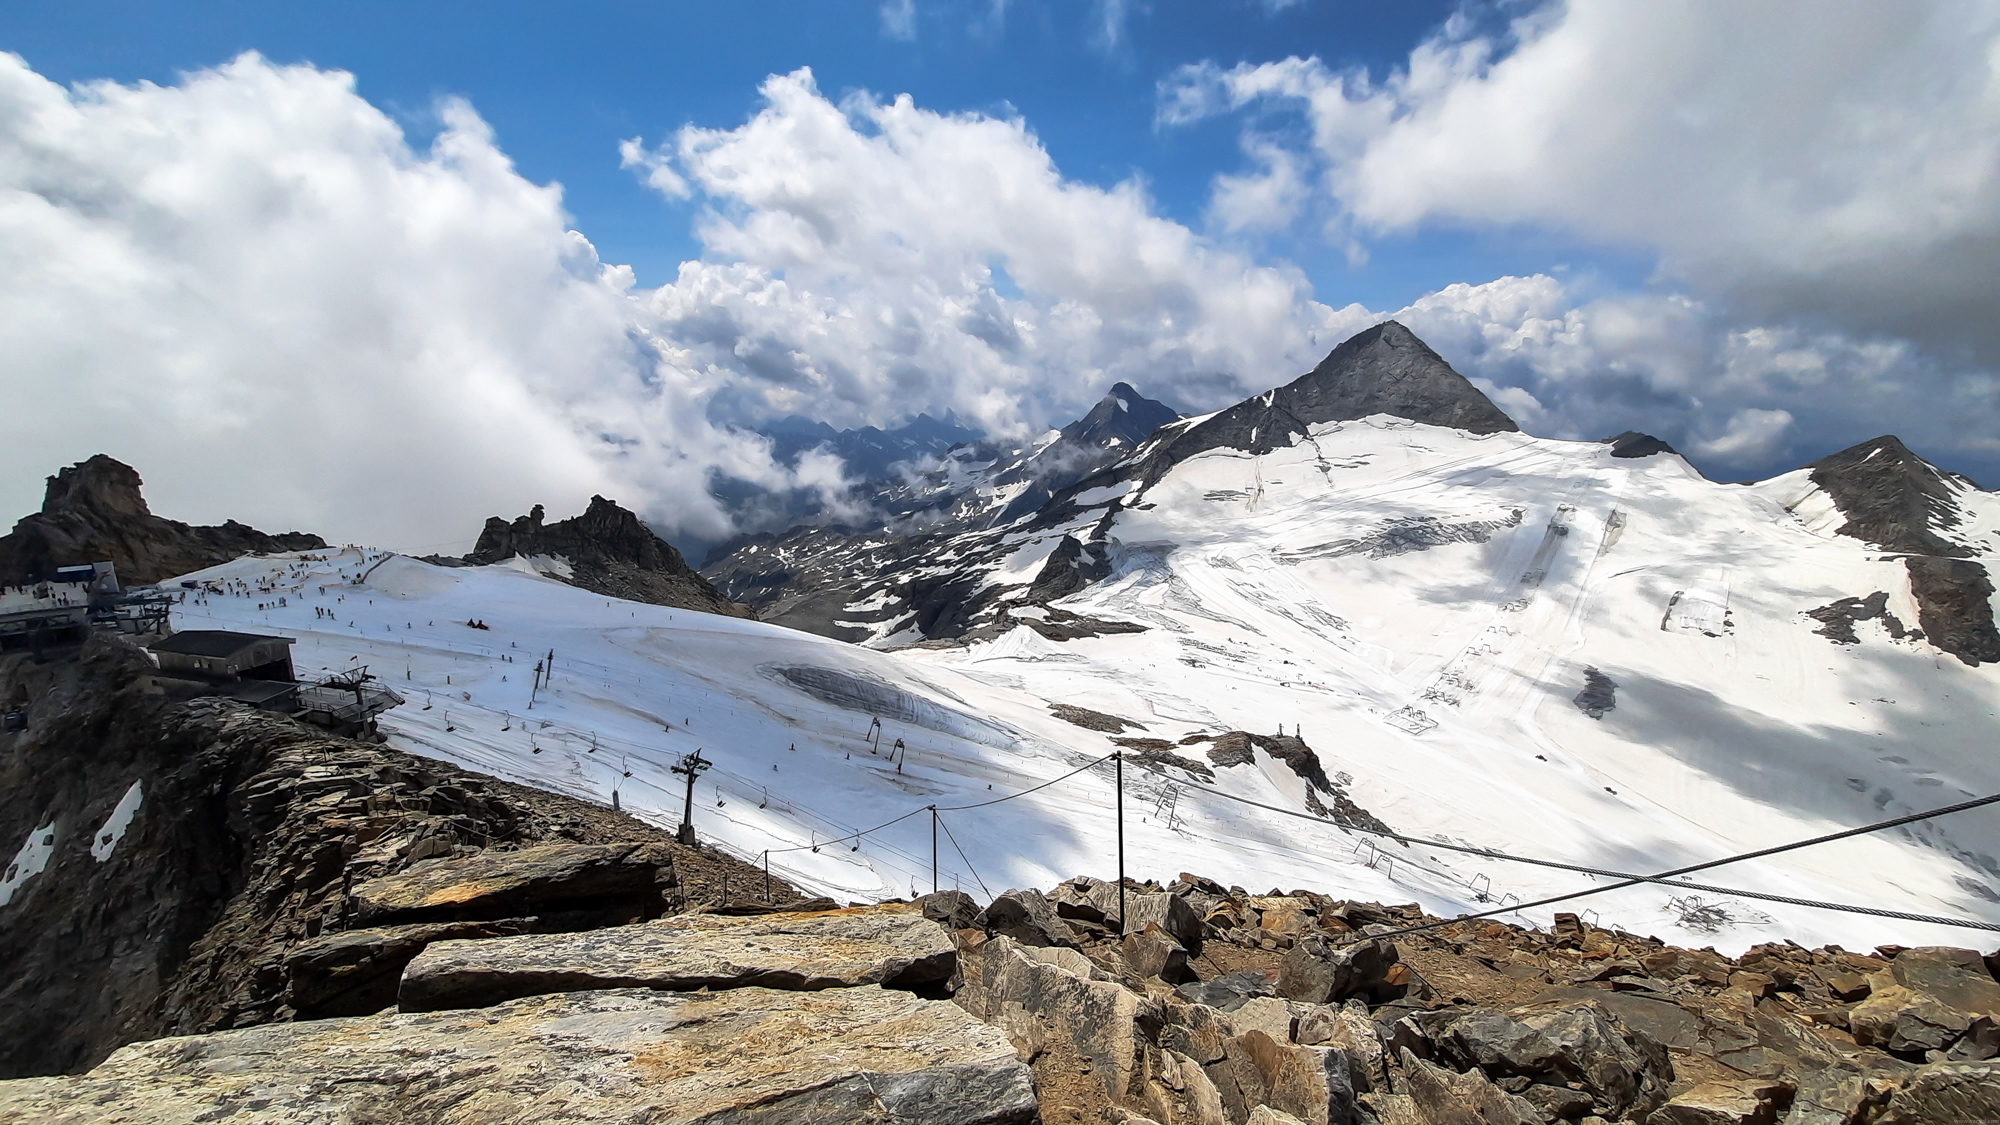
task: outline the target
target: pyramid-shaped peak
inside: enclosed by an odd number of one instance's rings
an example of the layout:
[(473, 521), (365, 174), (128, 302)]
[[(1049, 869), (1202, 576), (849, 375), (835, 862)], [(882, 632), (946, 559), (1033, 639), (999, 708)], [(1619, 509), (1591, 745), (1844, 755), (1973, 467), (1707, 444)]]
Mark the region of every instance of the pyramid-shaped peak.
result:
[(1356, 419), (1383, 413), (1413, 421), (1479, 433), (1514, 432), (1520, 427), (1409, 329), (1397, 321), (1387, 320), (1359, 333), (1337, 346), (1313, 371), (1276, 392), (1279, 400), (1300, 420), (1310, 423)]
[(1923, 555), (1963, 557), (1973, 553), (1964, 545), (1945, 536), (1963, 522), (1955, 496), (1957, 489), (1977, 486), (1964, 477), (1940, 470), (1892, 435), (1879, 436), (1810, 463), (1810, 478), (1832, 498), (1847, 521), (1838, 531), (1888, 550)]

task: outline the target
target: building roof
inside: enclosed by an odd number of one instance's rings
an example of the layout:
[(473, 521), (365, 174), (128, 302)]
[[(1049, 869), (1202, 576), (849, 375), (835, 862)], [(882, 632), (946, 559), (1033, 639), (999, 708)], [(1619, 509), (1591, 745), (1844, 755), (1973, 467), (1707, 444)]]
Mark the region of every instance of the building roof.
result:
[(187, 630), (151, 645), (153, 651), (214, 658), (228, 658), (256, 644), (279, 642), (289, 645), (296, 642), (293, 638), (218, 630)]

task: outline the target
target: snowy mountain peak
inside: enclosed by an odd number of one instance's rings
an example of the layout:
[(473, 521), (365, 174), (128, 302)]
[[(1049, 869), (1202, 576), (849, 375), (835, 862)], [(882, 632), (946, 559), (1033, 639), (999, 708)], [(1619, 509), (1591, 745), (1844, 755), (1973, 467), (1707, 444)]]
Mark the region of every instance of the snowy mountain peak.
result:
[(1480, 434), (1519, 431), (1518, 425), (1404, 325), (1391, 319), (1346, 339), (1310, 372), (1281, 387), (1250, 398), (1168, 436), (1149, 458), (1144, 477), (1149, 484), (1181, 461), (1211, 449), (1230, 448), (1261, 454), (1288, 446), (1315, 424), (1357, 420), (1377, 414)]
[(1062, 429), (1062, 438), (1073, 444), (1103, 449), (1115, 446), (1136, 447), (1161, 426), (1179, 420), (1180, 414), (1164, 404), (1147, 398), (1122, 380), (1082, 418)]
[(1941, 470), (1910, 450), (1894, 435), (1885, 435), (1859, 444), (1809, 464), (1811, 480), (1828, 494), (1847, 521), (1838, 532), (1894, 552), (1968, 558), (1978, 552), (1951, 534), (1965, 522), (1959, 499), (1964, 493), (1980, 491), (1968, 478)]

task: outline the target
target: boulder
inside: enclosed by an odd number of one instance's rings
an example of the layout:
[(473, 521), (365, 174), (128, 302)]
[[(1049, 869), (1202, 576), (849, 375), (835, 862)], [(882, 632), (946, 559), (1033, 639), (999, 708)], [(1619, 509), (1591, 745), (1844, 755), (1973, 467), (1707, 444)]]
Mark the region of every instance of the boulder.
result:
[(243, 1125), (342, 1121), (392, 1125), (470, 1125), (584, 1121), (682, 1123), (755, 1120), (872, 1123), (1023, 1125), (1039, 1118), (1030, 1075), (998, 1029), (985, 1026), (953, 1005), (874, 986), (806, 994), (746, 988), (711, 994), (618, 990), (534, 997), (475, 1012), (397, 1014), (272, 1025), (130, 1045), (86, 1075), (0, 1082), (0, 1120), (69, 1125), (115, 1121), (182, 1122), (225, 1119)]
[(966, 954), (960, 968), (964, 981), (952, 1000), (974, 1016), (1000, 1027), (1024, 1054), (1038, 1053), (1049, 1040), (1060, 1036), (1089, 1067), (1113, 1103), (1137, 1089), (1143, 1048), (1162, 1021), (1160, 1007), (1113, 982), (1094, 980), (1033, 957), (1011, 938), (995, 937)]
[(1129, 932), (1139, 932), (1150, 926), (1157, 926), (1177, 941), (1192, 954), (1200, 954), (1203, 935), (1202, 922), (1185, 900), (1179, 896), (1163, 893), (1133, 895), (1128, 892), (1129, 923), (1124, 929)]
[(1361, 996), (1377, 1002), (1401, 995), (1402, 989), (1390, 985), (1386, 978), (1400, 956), (1395, 944), (1371, 939), (1337, 948), (1322, 935), (1312, 935), (1296, 943), (1281, 961), (1276, 988), (1278, 995), (1312, 1004), (1321, 1004)]
[(1188, 952), (1183, 945), (1156, 925), (1148, 925), (1144, 931), (1127, 934), (1120, 944), (1120, 954), (1129, 968), (1140, 977), (1155, 977), (1169, 984), (1177, 984), (1198, 979), (1188, 963)]
[(662, 843), (605, 845), (551, 844), (510, 851), (488, 850), (470, 858), (431, 860), (396, 874), (366, 881), (353, 888), (347, 903), (356, 926), (493, 920), (534, 916), (567, 915), (576, 919), (570, 926), (553, 917), (545, 928), (580, 928), (656, 918), (665, 910), (664, 892), (674, 886), (671, 847)]
[(1224, 1012), (1233, 1011), (1254, 997), (1275, 995), (1278, 974), (1258, 969), (1247, 969), (1206, 980), (1180, 985), (1176, 990), (1179, 995), (1193, 1003), (1205, 1005)]
[(1745, 1083), (1707, 1082), (1698, 1084), (1675, 1096), (1648, 1117), (1648, 1125), (1774, 1125), (1779, 1115), (1789, 1106), (1793, 1089), (1787, 1082), (1752, 1081)]
[(1224, 1057), (1223, 1043), (1238, 1032), (1228, 1017), (1216, 1009), (1202, 1004), (1188, 1004), (1170, 1000), (1164, 1005), (1166, 1024), (1162, 1032), (1162, 1044), (1171, 1050), (1182, 1054), (1203, 1065), (1217, 1061)]
[(1921, 1067), (1892, 1095), (1875, 1125), (1987, 1125), (2000, 1120), (2000, 1061), (1966, 1062), (1944, 1062)]
[(286, 1002), (303, 1018), (364, 1015), (395, 1006), (399, 980), (404, 967), (432, 942), (459, 939), (477, 939), (530, 933), (535, 929), (535, 919), (513, 919), (500, 921), (418, 924), (337, 932), (299, 945), (286, 955)]
[(925, 917), (954, 932), (962, 929), (975, 928), (980, 909), (970, 895), (958, 890), (936, 892), (916, 899), (915, 904)]
[(1257, 1029), (1224, 1042), (1225, 1058), (1204, 1068), (1218, 1089), (1230, 1122), (1246, 1122), (1255, 1106), (1266, 1105), (1307, 1122), (1347, 1125), (1355, 1120), (1355, 1097), (1347, 1057), (1338, 1049), (1291, 1045)]
[(1565, 1008), (1513, 1013), (1519, 1021), (1540, 1034), (1553, 1048), (1548, 1073), (1576, 1084), (1593, 1095), (1601, 1115), (1614, 1120), (1627, 1115), (1638, 1118), (1665, 1101), (1675, 1073), (1666, 1048), (1646, 1034), (1621, 1024), (1607, 1009), (1597, 1003), (1584, 1003)]
[(1278, 1043), (1294, 1042), (1294, 1030), (1302, 1012), (1313, 1011), (1311, 1007), (1292, 1001), (1269, 997), (1252, 998), (1224, 1018), (1238, 1036), (1252, 1030), (1262, 1030)]
[(905, 907), (899, 910), (864, 908), (829, 912), (738, 917), (686, 915), (654, 923), (567, 934), (543, 934), (433, 943), (404, 969), (398, 996), (400, 1010), (411, 1012), (485, 1006), (529, 995), (615, 988), (645, 987), (663, 990), (726, 989), (750, 986), (806, 991), (874, 984), (905, 986), (945, 979), (957, 963), (952, 938), (936, 923)]
[(1423, 1061), (1406, 1048), (1400, 1053), (1404, 1081), (1418, 1120), (1424, 1125), (1543, 1125), (1539, 1110), (1519, 1099), (1511, 1099), (1482, 1073), (1477, 1070), (1459, 1074)]
[(1557, 1045), (1535, 1028), (1497, 1012), (1480, 1009), (1472, 1011), (1453, 1021), (1433, 1040), (1436, 1056), (1462, 1070), (1475, 1066), (1493, 1077), (1545, 1075), (1555, 1067), (1559, 1054)]
[(1309, 900), (1288, 896), (1284, 897), (1252, 897), (1248, 903), (1258, 911), (1260, 928), (1274, 934), (1299, 937), (1315, 931), (1317, 927), (1316, 911)]
[(1376, 1027), (1364, 1003), (1358, 1000), (1349, 1000), (1339, 1007), (1324, 1005), (1314, 1007), (1298, 1019), (1294, 1035), (1299, 1044), (1338, 1047), (1349, 1055), (1357, 1091), (1367, 1091), (1383, 1080), (1386, 1074), (1386, 1054)]
[(1049, 899), (1034, 889), (1018, 890), (1010, 889), (995, 898), (976, 920), (976, 926), (990, 933), (1007, 937), (1023, 945), (1077, 947), (1079, 943), (1074, 930), (1061, 920)]
[(1974, 951), (1941, 947), (1925, 947), (1901, 951), (1886, 970), (1870, 978), (1870, 995), (1849, 1013), (1849, 1027), (1857, 1042), (1893, 1051), (1914, 1053), (1947, 1049), (1967, 1033), (1976, 1019), (2000, 1020), (2000, 986), (1986, 970), (1982, 958)]
[(1864, 1046), (1876, 1046), (1892, 1052), (1918, 1053), (1934, 1050), (1945, 1050), (1970, 1030), (1973, 1018), (1971, 1014), (1941, 1001), (1936, 997), (1895, 983), (1885, 972), (1872, 981), (1870, 996), (1848, 1012), (1849, 1028), (1856, 1042)]
[(1299, 1118), (1281, 1110), (1274, 1109), (1268, 1105), (1259, 1105), (1251, 1109), (1245, 1125), (1305, 1125)]

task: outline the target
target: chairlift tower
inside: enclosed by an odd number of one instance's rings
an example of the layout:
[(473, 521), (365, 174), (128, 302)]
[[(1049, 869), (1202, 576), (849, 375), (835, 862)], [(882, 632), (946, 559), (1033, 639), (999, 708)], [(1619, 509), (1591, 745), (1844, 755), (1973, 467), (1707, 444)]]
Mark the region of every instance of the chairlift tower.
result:
[(676, 833), (677, 842), (690, 847), (696, 844), (693, 826), (691, 822), (693, 789), (698, 776), (714, 763), (702, 758), (700, 748), (693, 752), (684, 756), (671, 768), (671, 772), (685, 776), (687, 785), (683, 819)]

